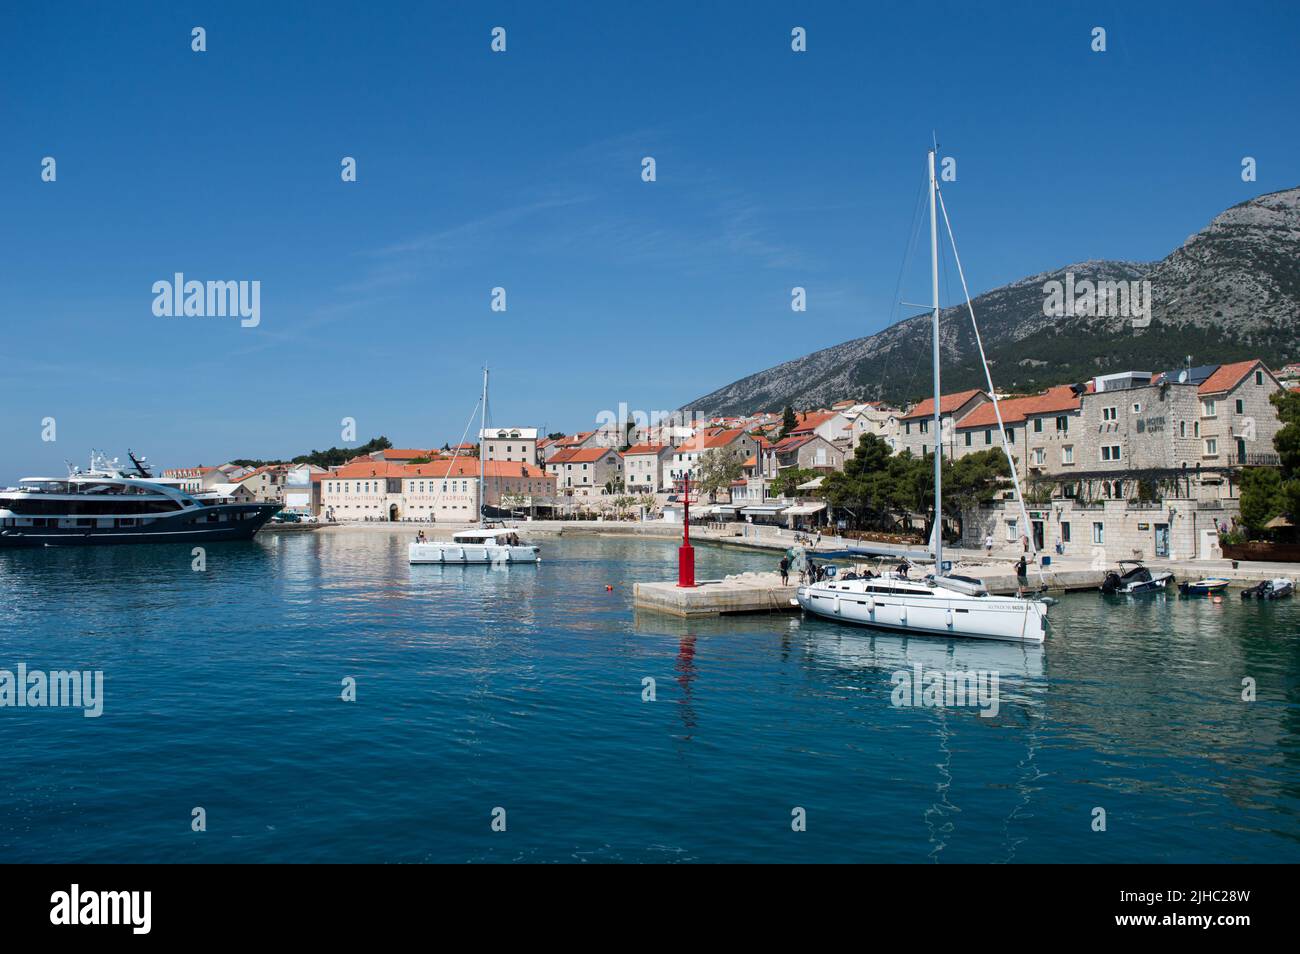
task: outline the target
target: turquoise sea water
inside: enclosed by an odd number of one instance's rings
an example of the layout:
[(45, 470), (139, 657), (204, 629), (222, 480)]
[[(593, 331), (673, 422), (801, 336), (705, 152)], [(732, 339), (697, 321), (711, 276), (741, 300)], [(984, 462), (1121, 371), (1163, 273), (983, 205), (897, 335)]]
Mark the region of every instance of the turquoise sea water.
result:
[[(896, 637), (783, 614), (689, 623), (631, 611), (631, 582), (672, 575), (674, 544), (640, 539), (547, 538), (539, 567), (408, 567), (405, 535), (321, 532), (209, 547), (206, 572), (193, 572), (189, 547), (150, 546), (0, 552), (0, 669), (103, 669), (104, 715), (94, 720), (68, 709), (0, 708), (0, 861), (1300, 861), (1300, 600), (1263, 604), (1160, 597), (1123, 601), (1076, 593), (1053, 610), (1053, 630), (1044, 648)], [(924, 670), (998, 670), (1001, 710), (991, 719), (972, 708), (902, 708), (891, 705), (891, 674), (920, 664)], [(697, 549), (700, 577), (772, 565), (772, 558), (735, 550)], [(343, 678), (356, 678), (357, 701), (340, 701)], [(206, 809), (207, 831), (191, 832), (192, 808)], [(1257, 682), (1257, 702), (1240, 700), (1245, 677)], [(491, 831), (493, 809), (505, 808), (506, 832)], [(806, 832), (791, 831), (793, 809), (806, 811)], [(1094, 808), (1106, 810), (1106, 832), (1092, 831)], [(642, 701), (644, 677), (655, 679), (656, 701)]]

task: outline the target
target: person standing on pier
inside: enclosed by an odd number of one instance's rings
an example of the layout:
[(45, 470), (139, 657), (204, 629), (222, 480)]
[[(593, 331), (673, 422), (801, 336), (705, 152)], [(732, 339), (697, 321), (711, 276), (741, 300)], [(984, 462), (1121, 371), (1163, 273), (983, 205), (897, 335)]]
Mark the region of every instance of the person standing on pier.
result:
[(788, 586), (788, 576), (790, 565), (788, 557), (783, 556), (779, 564), (779, 569), (782, 586)]
[(1015, 566), (1018, 585), (1018, 595), (1024, 592), (1027, 586), (1027, 560), (1023, 554)]

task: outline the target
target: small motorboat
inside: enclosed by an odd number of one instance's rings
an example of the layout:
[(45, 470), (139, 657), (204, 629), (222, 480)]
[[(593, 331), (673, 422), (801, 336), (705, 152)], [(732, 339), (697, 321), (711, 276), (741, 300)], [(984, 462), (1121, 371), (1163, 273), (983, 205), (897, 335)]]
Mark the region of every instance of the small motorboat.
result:
[[(1137, 560), (1121, 561), (1119, 570), (1108, 572), (1100, 588), (1103, 593), (1112, 594), (1139, 594), (1163, 590), (1173, 579), (1173, 573), (1166, 571), (1152, 571)], [(1133, 564), (1132, 569), (1124, 570), (1126, 564)]]
[(1230, 581), (1224, 578), (1205, 578), (1195, 581), (1185, 581), (1179, 584), (1179, 590), (1184, 595), (1209, 595), (1219, 593), (1226, 589)]
[(1242, 593), (1242, 600), (1253, 598), (1262, 599), (1278, 599), (1291, 596), (1295, 588), (1294, 581), (1288, 578), (1274, 578), (1269, 580), (1262, 581), (1254, 586), (1245, 589)]

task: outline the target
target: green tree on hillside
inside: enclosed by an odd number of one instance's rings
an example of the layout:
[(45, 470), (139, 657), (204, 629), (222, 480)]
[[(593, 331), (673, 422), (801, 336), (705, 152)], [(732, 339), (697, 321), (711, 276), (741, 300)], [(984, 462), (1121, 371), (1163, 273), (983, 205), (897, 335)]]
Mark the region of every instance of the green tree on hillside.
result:
[(1293, 525), (1300, 526), (1300, 393), (1288, 390), (1274, 392), (1270, 400), (1277, 409), (1278, 416), (1283, 425), (1274, 439), (1274, 446), (1280, 456), (1280, 502), (1282, 511)]
[(782, 439), (788, 435), (797, 425), (797, 417), (792, 407), (787, 404), (782, 411), (782, 425), (778, 439)]
[[(311, 464), (325, 468), (342, 465), (355, 457), (391, 448), (392, 444), (386, 437), (380, 436), (354, 448), (345, 448), (333, 447), (323, 451), (313, 449), (310, 453), (294, 457), (291, 462), (295, 464)], [(258, 462), (254, 466), (262, 466), (265, 462)]]

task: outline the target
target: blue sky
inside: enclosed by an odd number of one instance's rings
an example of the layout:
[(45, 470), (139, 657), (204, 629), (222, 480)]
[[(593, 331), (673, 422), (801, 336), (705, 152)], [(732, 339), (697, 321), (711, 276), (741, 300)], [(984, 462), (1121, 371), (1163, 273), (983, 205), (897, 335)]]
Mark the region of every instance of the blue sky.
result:
[[(294, 454), (340, 443), (340, 419), (355, 417), (360, 441), (381, 432), (403, 447), (459, 439), (486, 360), (494, 370), (494, 423), (578, 430), (607, 408), (671, 409), (750, 372), (888, 325), (930, 131), (959, 165), (946, 194), (975, 291), (1085, 258), (1159, 259), (1228, 205), (1300, 182), (1294, 4), (1101, 3), (936, 5), (874, 10), (861, 3), (70, 4), (10, 6), (0, 36), (0, 276), (6, 345), (0, 383), (0, 481), (61, 469), (96, 445), (123, 455), (128, 445), (169, 466)], [(250, 329), (229, 318), (156, 318), (151, 285), (179, 271), (194, 279), (261, 281), (261, 325)], [(903, 298), (926, 295), (921, 268), (904, 283)], [(789, 310), (793, 285), (808, 288), (808, 312)], [(790, 51), (791, 27), (807, 28), (808, 52)], [(358, 182), (340, 181), (341, 157), (357, 158)], [(1240, 181), (1244, 155), (1258, 158), (1258, 182)], [(492, 27), (507, 28), (507, 52), (489, 51)], [(656, 157), (658, 182), (641, 182), (640, 159)], [(1106, 27), (1108, 52), (1090, 51), (1092, 27)], [(191, 27), (206, 28), (208, 52), (191, 52)], [(489, 310), (492, 287), (507, 288), (507, 312)], [(57, 159), (57, 182), (40, 181), (42, 157)], [(57, 442), (41, 441), (42, 418), (56, 418)]]

